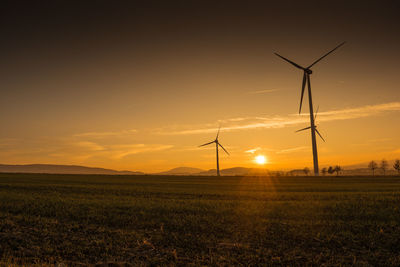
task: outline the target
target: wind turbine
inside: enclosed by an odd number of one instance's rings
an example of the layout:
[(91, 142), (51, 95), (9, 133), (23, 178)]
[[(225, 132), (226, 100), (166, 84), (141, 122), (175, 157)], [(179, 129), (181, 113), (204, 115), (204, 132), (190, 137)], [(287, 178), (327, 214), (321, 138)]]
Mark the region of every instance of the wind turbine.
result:
[(216, 145), (216, 152), (217, 168), (217, 176), (220, 176), (219, 163), (219, 148), (218, 150), (219, 145), (229, 156), (229, 154), (225, 148), (220, 144), (218, 140), (220, 129), (222, 127), (219, 127), (216, 138), (215, 140), (205, 144), (198, 146), (200, 147), (212, 144), (213, 143), (217, 144)]
[(317, 150), (317, 146), (315, 132), (320, 135), (318, 131), (316, 130), (314, 114), (313, 109), (311, 89), (311, 85), (310, 76), (313, 72), (312, 73), (311, 67), (312, 67), (324, 58), (340, 47), (346, 43), (343, 42), (327, 53), (315, 61), (307, 67), (303, 67), (288, 59), (276, 53), (274, 54), (276, 55), (299, 69), (303, 70), (303, 76), (301, 96), (300, 102), (299, 113), (300, 115), (301, 111), (303, 98), (306, 82), (308, 86), (309, 107), (310, 119), (310, 127), (303, 129), (311, 129), (312, 146), (313, 152), (314, 173), (317, 177), (319, 175), (318, 158)]

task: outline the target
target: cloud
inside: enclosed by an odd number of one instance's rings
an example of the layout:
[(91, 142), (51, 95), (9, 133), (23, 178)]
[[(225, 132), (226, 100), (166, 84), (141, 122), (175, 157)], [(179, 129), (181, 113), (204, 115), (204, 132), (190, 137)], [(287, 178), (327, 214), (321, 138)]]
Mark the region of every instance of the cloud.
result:
[(77, 146), (85, 148), (92, 151), (103, 151), (105, 148), (102, 146), (96, 143), (87, 141), (81, 141), (83, 142), (78, 142), (74, 144), (77, 145)]
[(133, 129), (129, 129), (131, 130), (114, 131), (106, 132), (90, 132), (75, 134), (74, 137), (84, 137), (99, 138), (110, 137), (126, 135), (130, 135), (137, 132), (137, 130)]
[(19, 140), (15, 138), (3, 138), (1, 139), (0, 140), (0, 147), (14, 146), (15, 145), (20, 143), (20, 140)]
[[(307, 122), (307, 118), (303, 117), (296, 117), (288, 117), (287, 119), (278, 117), (272, 118), (255, 118), (244, 120), (242, 120), (242, 124), (233, 124), (229, 126), (224, 126), (221, 128), (221, 132), (224, 131), (243, 130), (262, 128), (281, 128), (286, 126), (295, 125)], [(175, 135), (199, 134), (204, 133), (214, 133), (218, 131), (218, 127), (208, 128), (203, 128), (200, 125), (199, 129), (193, 129), (173, 131), (163, 130), (157, 133), (160, 133), (158, 134)]]
[(76, 159), (77, 155), (82, 159), (87, 159), (93, 157), (98, 157), (107, 158), (111, 160), (119, 160), (127, 156), (142, 153), (147, 153), (165, 150), (169, 149), (173, 147), (172, 145), (154, 144), (127, 144), (105, 145), (99, 145), (95, 143), (91, 142), (79, 142), (74, 144), (85, 149), (83, 150), (77, 150), (69, 151), (72, 156), (73, 154)]
[(109, 144), (102, 142), (104, 140), (98, 140), (98, 142), (84, 141), (76, 141), (69, 138), (43, 138), (41, 139), (33, 139), (29, 140), (23, 139), (0, 139), (0, 156), (8, 159), (5, 162), (11, 163), (15, 161), (19, 162), (40, 163), (47, 162), (57, 164), (63, 164), (66, 162), (76, 164), (83, 164), (94, 160), (95, 162), (100, 159), (111, 162), (121, 160), (125, 157), (135, 154), (156, 152), (166, 150), (174, 146), (167, 144), (118, 144)]
[[(354, 108), (348, 108), (337, 110), (328, 111), (319, 113), (318, 116), (322, 116), (319, 120), (327, 121), (334, 120), (343, 120), (359, 118), (372, 116), (383, 112), (392, 111), (400, 111), (400, 102), (393, 102), (389, 103), (373, 105), (367, 105), (362, 107)], [(307, 115), (306, 113), (302, 115)]]
[(299, 146), (301, 147), (296, 147), (292, 148), (284, 149), (276, 152), (276, 154), (287, 154), (295, 152), (304, 150), (310, 148), (306, 146)]
[[(230, 131), (254, 129), (261, 129), (280, 128), (293, 126), (306, 123), (309, 121), (309, 114), (300, 114), (302, 115), (290, 114), (285, 116), (261, 117), (233, 118), (225, 120), (220, 120), (225, 124), (221, 129), (221, 131)], [(395, 111), (400, 111), (400, 102), (392, 102), (390, 103), (371, 105), (355, 108), (347, 108), (323, 112), (318, 113), (318, 121), (327, 121), (346, 120), (374, 116), (384, 112)], [(214, 133), (218, 131), (218, 127), (210, 127), (210, 123), (206, 125), (199, 125), (194, 129), (188, 129), (176, 130), (160, 129), (157, 134), (170, 135), (187, 135), (191, 134)]]
[(255, 152), (260, 150), (262, 148), (259, 147), (245, 151), (245, 153), (249, 153), (254, 154)]
[(391, 152), (393, 153), (397, 153), (395, 154), (400, 153), (400, 148), (398, 149), (396, 149)]
[(279, 91), (279, 89), (268, 89), (266, 90), (261, 90), (248, 92), (248, 94), (260, 94), (271, 93), (277, 91)]
[(136, 144), (134, 145), (120, 145), (112, 146), (112, 157), (116, 159), (120, 159), (130, 155), (141, 153), (152, 152), (165, 150), (169, 149), (173, 147), (172, 145), (150, 145), (140, 144)]

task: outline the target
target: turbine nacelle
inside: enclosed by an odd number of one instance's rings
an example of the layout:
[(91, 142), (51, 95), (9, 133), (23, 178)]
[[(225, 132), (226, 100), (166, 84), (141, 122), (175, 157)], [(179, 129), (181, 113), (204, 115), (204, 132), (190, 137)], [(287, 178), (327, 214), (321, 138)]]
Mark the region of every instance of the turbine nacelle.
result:
[(300, 102), (299, 115), (301, 112), (301, 110), (304, 93), (305, 87), (307, 82), (308, 83), (310, 87), (310, 79), (309, 74), (310, 76), (313, 72), (311, 69), (311, 67), (318, 63), (320, 61), (327, 56), (340, 47), (346, 43), (344, 42), (343, 42), (327, 53), (315, 61), (310, 65), (308, 67), (304, 67), (276, 53), (274, 54), (276, 55), (289, 63), (299, 69), (303, 70), (304, 72), (302, 86), (301, 97)]

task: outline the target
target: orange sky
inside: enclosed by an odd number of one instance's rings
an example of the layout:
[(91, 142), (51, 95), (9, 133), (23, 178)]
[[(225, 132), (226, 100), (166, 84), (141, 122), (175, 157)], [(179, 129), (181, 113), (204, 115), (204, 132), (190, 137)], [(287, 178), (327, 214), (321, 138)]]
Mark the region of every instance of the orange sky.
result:
[(334, 6), (314, 5), (310, 8), (287, 3), (270, 5), (249, 4), (244, 7), (236, 4), (217, 5), (212, 8), (178, 3), (171, 5), (111, 6), (101, 0), (99, 6), (53, 6), (39, 9), (12, 7), (5, 20), (6, 36), (1, 45), (6, 54), (1, 65), (2, 95), (0, 101), (0, 121), (3, 126), (0, 132), (0, 164), (46, 163), (57, 164), (75, 164), (117, 169), (154, 172), (180, 166), (188, 166), (206, 169), (215, 168), (215, 147), (196, 147), (214, 139), (221, 123), (220, 143), (230, 152), (231, 157), (221, 153), (221, 168), (238, 166), (255, 167), (254, 156), (263, 154), (268, 158), (267, 169), (284, 169), (312, 167), (311, 139), (309, 132), (293, 133), (298, 129), (308, 126), (308, 100), (304, 103), (302, 116), (297, 114), (299, 102), (302, 73), (273, 54), (277, 52), (302, 65), (307, 65), (344, 40), (348, 43), (314, 67), (311, 79), (315, 109), (319, 105), (318, 128), (327, 142), (318, 141), (319, 165), (339, 164), (343, 166), (372, 160), (400, 158), (400, 146), (398, 140), (400, 126), (399, 64), (400, 60), (397, 9), (396, 1), (375, 2), (361, 6), (340, 2)]

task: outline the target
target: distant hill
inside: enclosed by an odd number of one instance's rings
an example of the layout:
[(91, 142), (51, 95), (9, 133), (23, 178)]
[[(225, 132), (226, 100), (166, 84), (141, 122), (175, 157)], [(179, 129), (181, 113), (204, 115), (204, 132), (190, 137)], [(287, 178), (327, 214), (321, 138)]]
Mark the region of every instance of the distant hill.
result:
[[(135, 171), (120, 171), (102, 168), (89, 167), (74, 165), (63, 165), (41, 164), (15, 165), (10, 165), (0, 164), (0, 173), (37, 173), (60, 174), (93, 174), (116, 175), (143, 175), (146, 173)], [(263, 168), (256, 168), (234, 167), (220, 170), (221, 175), (226, 176), (257, 176), (274, 175), (304, 176), (304, 171), (301, 169), (296, 169), (288, 171), (273, 171)], [(216, 169), (205, 170), (191, 167), (178, 167), (170, 170), (158, 173), (151, 173), (151, 175), (165, 175), (210, 176), (216, 176)], [(358, 175), (372, 175), (371, 171), (367, 168), (358, 167), (366, 164), (356, 164), (358, 165), (343, 166), (340, 175), (345, 175), (349, 176)], [(386, 175), (397, 175), (397, 172), (392, 168), (392, 164), (390, 160), (387, 172), (386, 170)], [(382, 170), (378, 168), (375, 172), (375, 175), (383, 175)], [(312, 173), (312, 168), (310, 168), (310, 176)]]
[(93, 174), (116, 175), (139, 175), (145, 173), (140, 172), (122, 171), (118, 171), (110, 169), (98, 168), (81, 166), (73, 165), (63, 165), (41, 164), (19, 165), (8, 165), (0, 164), (0, 172), (5, 173), (37, 173), (60, 174)]
[(154, 174), (157, 175), (190, 175), (197, 174), (204, 171), (203, 169), (188, 167), (178, 167), (170, 170)]

